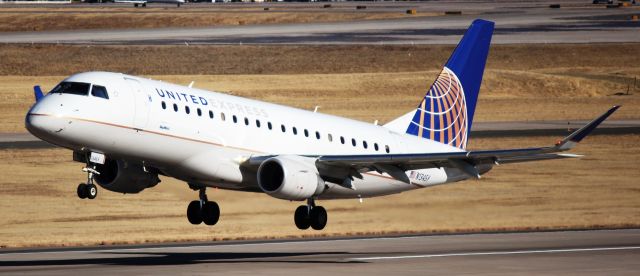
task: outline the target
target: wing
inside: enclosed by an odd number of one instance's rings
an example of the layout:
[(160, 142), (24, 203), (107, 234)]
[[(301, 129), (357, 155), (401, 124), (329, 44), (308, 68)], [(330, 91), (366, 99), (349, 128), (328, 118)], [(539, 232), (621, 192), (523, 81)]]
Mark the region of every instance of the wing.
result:
[[(580, 155), (561, 153), (572, 148), (589, 134), (607, 118), (617, 110), (620, 106), (614, 106), (606, 112), (586, 125), (552, 146), (546, 147), (494, 150), (470, 151), (434, 153), (391, 154), (379, 155), (325, 155), (316, 157), (316, 166), (320, 174), (324, 177), (338, 181), (353, 177), (362, 178), (361, 173), (372, 171), (383, 172), (398, 180), (409, 183), (410, 182), (404, 171), (411, 170), (433, 168), (457, 168), (471, 177), (480, 178), (480, 173), (477, 168), (479, 165), (490, 164), (503, 164), (580, 157)], [(258, 165), (272, 156), (258, 156), (250, 158), (248, 162), (253, 165)]]

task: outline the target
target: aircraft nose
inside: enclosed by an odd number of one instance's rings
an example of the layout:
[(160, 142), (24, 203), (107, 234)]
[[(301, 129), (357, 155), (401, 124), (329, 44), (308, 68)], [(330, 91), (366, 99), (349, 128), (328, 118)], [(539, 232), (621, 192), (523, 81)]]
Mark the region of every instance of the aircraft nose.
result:
[(61, 132), (64, 130), (64, 125), (63, 120), (54, 116), (47, 115), (43, 114), (33, 113), (28, 113), (25, 119), (25, 126), (28, 131), (32, 134), (44, 140), (48, 140), (46, 138)]
[(64, 120), (57, 115), (47, 112), (46, 106), (43, 106), (41, 102), (38, 102), (30, 109), (25, 118), (25, 126), (28, 131), (35, 136), (43, 140), (50, 141), (63, 132), (66, 125)]

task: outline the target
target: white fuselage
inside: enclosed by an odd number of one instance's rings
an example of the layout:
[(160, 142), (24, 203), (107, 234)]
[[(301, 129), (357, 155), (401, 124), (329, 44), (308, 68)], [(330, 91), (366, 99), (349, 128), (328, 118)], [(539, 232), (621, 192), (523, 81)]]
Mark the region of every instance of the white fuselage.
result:
[[(117, 73), (89, 72), (74, 75), (65, 80), (105, 86), (109, 94), (109, 99), (81, 95), (50, 93), (34, 105), (27, 116), (27, 126), (31, 132), (44, 140), (70, 149), (99, 152), (111, 157), (137, 160), (159, 169), (165, 174), (187, 182), (228, 189), (258, 191), (255, 173), (240, 165), (251, 156), (268, 155), (290, 155), (309, 156), (309, 162), (313, 162), (313, 157), (328, 155), (459, 152), (461, 149), (418, 137), (395, 132), (381, 126), (330, 115), (299, 109)], [(436, 169), (407, 171), (411, 184), (399, 181), (383, 173), (370, 172), (363, 174), (363, 179), (355, 179), (351, 188), (327, 182), (327, 189), (319, 198), (348, 198), (367, 197), (397, 193), (407, 190), (462, 180), (468, 177), (456, 169)]]

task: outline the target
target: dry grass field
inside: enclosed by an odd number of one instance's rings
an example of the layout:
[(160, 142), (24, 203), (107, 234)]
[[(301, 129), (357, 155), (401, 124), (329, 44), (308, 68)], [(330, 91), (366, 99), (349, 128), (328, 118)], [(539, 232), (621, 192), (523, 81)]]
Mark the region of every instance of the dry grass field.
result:
[[(186, 75), (251, 74), (309, 74), (410, 72), (440, 69), (452, 52), (454, 45), (326, 45), (321, 46), (305, 45), (165, 45), (161, 46), (135, 45), (117, 46), (95, 45), (3, 44), (0, 47), (0, 75), (17, 76), (63, 76), (82, 71), (101, 70), (123, 72), (139, 75)], [(606, 78), (619, 82), (634, 75), (625, 73), (626, 70), (640, 67), (640, 57), (637, 53), (640, 44), (634, 43), (606, 44), (534, 44), (492, 45), (487, 62), (487, 69), (521, 71), (544, 70), (573, 71), (575, 75), (589, 68), (606, 69), (610, 71)]]
[[(191, 48), (176, 46), (134, 46), (126, 47), (112, 46), (90, 47), (79, 46), (2, 45), (0, 51), (0, 132), (24, 132), (23, 116), (33, 101), (32, 86), (40, 83), (46, 91), (70, 73), (92, 70), (102, 70), (131, 73), (183, 84), (195, 81), (195, 87), (212, 90), (310, 109), (319, 104), (322, 112), (368, 121), (378, 120), (385, 122), (402, 114), (415, 106), (437, 74), (452, 49), (448, 46), (259, 46), (199, 46)], [(595, 45), (498, 45), (493, 48), (489, 58), (475, 120), (482, 121), (589, 119), (616, 103), (624, 105), (615, 115), (616, 119), (638, 118), (640, 113), (640, 55), (629, 54), (637, 50), (637, 44), (620, 44), (612, 52), (610, 44)], [(630, 95), (615, 95), (626, 91), (629, 86)], [(608, 52), (605, 59), (601, 52)]]
[[(75, 194), (76, 184), (85, 180), (81, 164), (71, 162), (71, 152), (61, 149), (0, 151), (0, 246), (70, 245), (235, 239), (390, 233), (631, 227), (640, 227), (640, 169), (640, 135), (588, 137), (574, 152), (587, 154), (581, 159), (498, 166), (481, 180), (442, 186), (380, 198), (367, 199), (361, 204), (356, 200), (321, 202), (329, 211), (330, 223), (323, 232), (298, 231), (292, 223), (292, 212), (299, 203), (278, 200), (262, 194), (251, 194), (216, 190), (209, 193), (222, 207), (220, 224), (212, 228), (189, 225), (185, 218), (186, 204), (198, 196), (183, 183), (165, 178), (157, 187), (135, 195), (122, 195), (101, 190), (97, 200), (78, 200)], [(23, 117), (33, 100), (32, 85), (41, 84), (46, 91), (70, 73), (92, 70), (120, 71), (183, 84), (195, 81), (196, 87), (311, 109), (320, 104), (320, 111), (367, 121), (387, 121), (414, 107), (450, 53), (451, 46), (200, 46), (130, 46), (0, 45), (0, 132), (24, 132)], [(638, 119), (640, 112), (640, 81), (634, 86), (634, 78), (640, 76), (640, 55), (636, 55), (638, 44), (597, 45), (498, 45), (492, 48), (475, 119), (481, 121), (591, 119), (615, 103), (624, 105), (611, 119)], [(475, 139), (469, 143), (472, 149), (482, 149), (548, 145), (559, 137)], [(630, 95), (615, 95), (630, 87)]]
[(327, 22), (382, 19), (423, 16), (433, 16), (442, 14), (430, 13), (421, 13), (417, 15), (407, 15), (401, 7), (396, 11), (392, 12), (375, 11), (375, 9), (357, 10), (353, 7), (338, 9), (325, 9), (320, 5), (298, 7), (292, 6), (282, 7), (272, 7), (265, 11), (263, 7), (257, 5), (243, 6), (186, 5), (178, 9), (172, 6), (139, 8), (129, 7), (114, 7), (104, 6), (92, 8), (79, 8), (71, 6), (63, 6), (55, 8), (21, 7), (0, 7), (0, 32), (27, 31), (43, 31), (89, 29), (113, 29), (179, 27), (199, 27), (258, 24), (293, 23)]
[[(310, 109), (319, 104), (321, 112), (339, 115), (370, 122), (377, 119), (384, 123), (414, 108), (424, 94), (427, 86), (438, 75), (436, 70), (422, 72), (278, 75), (201, 75), (191, 76), (175, 75), (149, 76), (153, 78), (186, 85), (195, 80), (195, 87), (226, 92), (231, 94)], [(559, 120), (591, 119), (615, 104), (623, 104), (622, 108), (615, 114), (614, 119), (625, 119), (638, 118), (640, 113), (640, 88), (628, 96), (614, 96), (609, 89), (614, 82), (607, 80), (589, 79), (579, 76), (556, 76), (544, 71), (527, 72), (491, 70), (487, 72), (476, 112), (476, 121)], [(0, 132), (24, 132), (24, 115), (33, 101), (32, 84), (42, 84), (44, 89), (49, 90), (65, 76), (27, 77), (0, 77), (0, 126)], [(593, 70), (588, 74), (605, 76), (610, 73)], [(621, 91), (623, 85), (617, 85)]]
[[(185, 216), (187, 202), (198, 196), (183, 183), (166, 178), (156, 187), (138, 194), (123, 195), (101, 190), (96, 200), (79, 200), (75, 194), (76, 184), (86, 179), (81, 170), (82, 164), (69, 161), (71, 152), (61, 149), (37, 150), (0, 150), (2, 177), (0, 181), (0, 247), (55, 245), (59, 246), (176, 241), (214, 240), (395, 233), (563, 229), (614, 227), (640, 227), (640, 172), (637, 168), (640, 157), (640, 135), (622, 136), (596, 136), (587, 138), (575, 151), (587, 155), (579, 160), (563, 160), (499, 166), (479, 181), (469, 181), (419, 190), (381, 198), (365, 199), (362, 204), (355, 200), (321, 201), (329, 212), (329, 225), (322, 232), (297, 230), (293, 224), (292, 213), (299, 203), (279, 200), (260, 194), (213, 190), (208, 194), (220, 204), (222, 212), (220, 222), (215, 227), (193, 226), (188, 223)], [(476, 139), (471, 141), (471, 147), (477, 149), (551, 144), (556, 137)]]

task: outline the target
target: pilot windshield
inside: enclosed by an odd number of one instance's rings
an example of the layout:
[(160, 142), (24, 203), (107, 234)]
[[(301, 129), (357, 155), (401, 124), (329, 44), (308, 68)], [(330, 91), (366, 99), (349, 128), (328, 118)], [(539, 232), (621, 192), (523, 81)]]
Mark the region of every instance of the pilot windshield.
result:
[(71, 94), (80, 95), (84, 95), (84, 96), (88, 95), (90, 85), (89, 83), (71, 82), (62, 82), (54, 88), (51, 92), (52, 93)]
[(103, 86), (96, 85), (92, 85), (88, 83), (74, 82), (62, 82), (53, 89), (50, 93), (70, 94), (81, 95), (85, 96), (89, 95), (89, 91), (91, 88), (91, 94), (92, 96), (106, 99), (110, 99), (109, 98), (106, 88)]
[(101, 97), (99, 98), (109, 99), (107, 91), (105, 87), (97, 85), (94, 84), (91, 89), (91, 95), (95, 97)]

